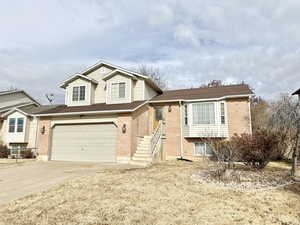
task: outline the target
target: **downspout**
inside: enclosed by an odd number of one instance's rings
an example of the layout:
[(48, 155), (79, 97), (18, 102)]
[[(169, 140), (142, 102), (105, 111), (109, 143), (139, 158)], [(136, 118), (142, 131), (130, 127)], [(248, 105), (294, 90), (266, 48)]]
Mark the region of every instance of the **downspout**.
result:
[(183, 134), (182, 119), (182, 114), (183, 116), (182, 111), (182, 101), (179, 101), (180, 113), (180, 156), (182, 160), (183, 156)]

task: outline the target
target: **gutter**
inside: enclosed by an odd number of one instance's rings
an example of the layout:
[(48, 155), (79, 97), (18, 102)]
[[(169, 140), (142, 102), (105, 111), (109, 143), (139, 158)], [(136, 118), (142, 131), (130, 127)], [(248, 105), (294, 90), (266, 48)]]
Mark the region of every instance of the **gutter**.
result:
[(214, 98), (198, 99), (182, 99), (166, 100), (158, 100), (154, 101), (156, 100), (151, 101), (150, 99), (149, 103), (159, 103), (176, 102), (181, 102), (179, 101), (186, 102), (192, 102), (209, 101), (217, 101), (227, 99), (233, 98), (250, 97), (255, 95), (253, 94), (246, 94), (244, 95), (231, 95), (225, 96), (218, 98)]
[(117, 110), (93, 111), (89, 111), (75, 112), (57, 113), (39, 114), (35, 114), (33, 115), (38, 117), (53, 116), (57, 116), (74, 115), (80, 115), (84, 114), (85, 115), (102, 114), (120, 113), (126, 113), (130, 112), (130, 113), (135, 111), (141, 107), (149, 103), (147, 101), (133, 109), (129, 110)]

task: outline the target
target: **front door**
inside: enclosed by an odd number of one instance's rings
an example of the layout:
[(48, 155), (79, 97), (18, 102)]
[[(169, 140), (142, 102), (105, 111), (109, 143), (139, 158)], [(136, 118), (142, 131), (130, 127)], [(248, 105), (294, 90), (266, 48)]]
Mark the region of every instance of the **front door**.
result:
[(159, 107), (155, 108), (155, 113), (154, 117), (153, 130), (154, 130), (158, 127), (159, 123), (159, 121), (163, 120), (163, 109), (162, 107)]

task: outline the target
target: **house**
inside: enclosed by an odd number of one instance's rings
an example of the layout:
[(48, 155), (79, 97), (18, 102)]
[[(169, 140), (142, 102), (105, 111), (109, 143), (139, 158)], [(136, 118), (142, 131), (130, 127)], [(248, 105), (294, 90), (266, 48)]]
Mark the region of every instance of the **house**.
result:
[(32, 114), (48, 109), (50, 107), (41, 106), (40, 103), (23, 90), (11, 90), (9, 91), (4, 91), (0, 92), (0, 142), (10, 148), (16, 149), (31, 148), (33, 149), (36, 148), (36, 140), (37, 134), (38, 118), (34, 117)]
[(299, 89), (292, 94), (293, 95), (298, 95), (299, 100), (300, 102), (300, 89)]
[(115, 162), (148, 162), (158, 158), (169, 159), (180, 157), (189, 158), (196, 158), (203, 155), (208, 156), (212, 154), (209, 146), (206, 142), (207, 138), (229, 138), (235, 133), (251, 133), (250, 103), (249, 98), (253, 93), (247, 85), (234, 85), (212, 88), (200, 88), (163, 91), (147, 76), (104, 62), (100, 62), (83, 71), (70, 77), (61, 83), (60, 87), (65, 90), (65, 104), (35, 114), (39, 119), (38, 140), (39, 158), (46, 160), (80, 161)]

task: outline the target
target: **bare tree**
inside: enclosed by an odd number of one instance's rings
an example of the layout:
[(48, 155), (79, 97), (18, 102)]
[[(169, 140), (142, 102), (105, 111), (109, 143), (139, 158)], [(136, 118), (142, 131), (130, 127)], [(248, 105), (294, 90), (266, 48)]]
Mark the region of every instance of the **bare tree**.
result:
[(168, 85), (167, 86), (167, 82), (164, 76), (161, 72), (159, 68), (157, 67), (150, 66), (143, 64), (141, 65), (140, 65), (136, 71), (141, 74), (150, 77), (162, 90), (166, 90)]
[(49, 93), (51, 94), (45, 94), (46, 97), (50, 104), (52, 104), (55, 98), (53, 93)]
[(283, 94), (278, 101), (271, 104), (271, 109), (270, 128), (285, 135), (285, 141), (287, 141), (286, 147), (290, 147), (292, 151), (292, 156), (293, 162), (291, 172), (291, 176), (295, 176), (298, 170), (297, 165), (297, 161), (299, 156), (300, 146), (300, 102), (295, 100), (290, 96), (286, 94)]
[(260, 97), (253, 97), (255, 98), (251, 98), (251, 120), (253, 132), (254, 131), (261, 129), (267, 129), (269, 120), (270, 118), (270, 107), (269, 103)]

